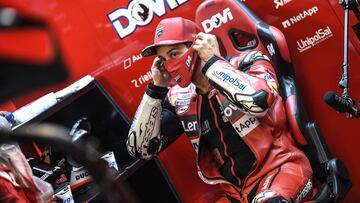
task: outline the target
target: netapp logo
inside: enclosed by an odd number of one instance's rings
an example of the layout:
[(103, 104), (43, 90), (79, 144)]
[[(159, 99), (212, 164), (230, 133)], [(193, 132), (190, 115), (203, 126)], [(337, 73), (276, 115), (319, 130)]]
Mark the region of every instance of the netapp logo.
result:
[(283, 27), (286, 28), (287, 28), (301, 21), (310, 16), (315, 15), (318, 11), (319, 10), (317, 6), (315, 6), (307, 10), (305, 10), (301, 12), (297, 15), (290, 18), (282, 22)]
[(206, 33), (210, 32), (215, 28), (219, 28), (222, 24), (226, 24), (229, 21), (233, 20), (233, 16), (229, 8), (227, 8), (223, 10), (222, 15), (221, 13), (217, 13), (214, 15), (209, 19), (204, 20), (201, 24), (202, 24), (203, 28)]
[(252, 117), (250, 118), (244, 122), (239, 124), (239, 125), (236, 129), (240, 132), (241, 132), (245, 129), (247, 129), (252, 125), (255, 123), (256, 119)]
[(297, 48), (299, 51), (301, 53), (313, 47), (329, 38), (333, 36), (333, 34), (329, 26), (328, 26), (324, 29), (318, 29), (313, 36), (309, 37), (306, 37), (306, 39), (301, 39), (298, 41), (297, 42), (298, 47)]
[(291, 2), (293, 0), (274, 0), (276, 10), (277, 8), (278, 10), (280, 6), (281, 7)]
[(126, 8), (119, 8), (109, 14), (108, 13), (108, 17), (116, 31), (120, 37), (122, 39), (130, 35), (135, 31), (137, 26), (145, 26), (149, 24), (152, 20), (155, 14), (159, 17), (166, 15), (166, 9), (165, 5), (167, 4), (171, 10), (173, 10), (190, 0), (132, 0)]
[(237, 121), (232, 125), (235, 126), (235, 130), (239, 133), (241, 137), (243, 137), (245, 136), (257, 127), (260, 123), (257, 118), (253, 117), (249, 115), (246, 114)]

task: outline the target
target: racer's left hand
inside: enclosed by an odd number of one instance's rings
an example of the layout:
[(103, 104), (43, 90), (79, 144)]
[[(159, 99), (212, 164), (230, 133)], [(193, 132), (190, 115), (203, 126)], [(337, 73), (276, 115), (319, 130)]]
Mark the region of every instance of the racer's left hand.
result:
[(217, 40), (216, 36), (211, 34), (208, 34), (201, 32), (197, 34), (195, 40), (193, 47), (193, 49), (197, 51), (199, 56), (205, 63), (214, 55), (220, 56), (219, 46)]

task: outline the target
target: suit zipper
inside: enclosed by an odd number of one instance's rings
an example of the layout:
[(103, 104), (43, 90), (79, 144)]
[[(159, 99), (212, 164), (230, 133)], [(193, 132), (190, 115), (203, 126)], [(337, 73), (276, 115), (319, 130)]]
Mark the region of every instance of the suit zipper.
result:
[[(202, 103), (203, 96), (201, 95), (200, 94), (197, 98), (197, 114), (198, 124), (199, 122), (198, 126), (201, 126), (200, 123), (200, 119), (201, 115), (200, 115)], [(242, 198), (242, 192), (240, 187), (238, 187), (232, 183), (223, 178), (218, 178), (218, 179), (223, 181), (227, 183), (228, 184), (232, 185), (235, 190), (239, 192), (239, 193)], [(200, 131), (199, 138), (199, 145), (200, 147), (201, 137), (202, 137), (201, 134), (201, 128), (199, 127)], [(199, 156), (198, 158), (199, 153), (198, 151), (197, 156), (197, 166), (199, 166), (198, 159), (199, 161)], [(201, 174), (207, 179), (210, 179), (206, 177), (201, 171), (200, 169)]]
[(257, 155), (252, 148), (251, 145), (249, 145), (245, 139), (243, 139), (246, 144), (248, 145), (255, 157), (255, 166), (252, 168), (254, 168), (246, 177), (243, 182), (243, 185), (242, 185), (240, 194), (242, 198), (243, 198), (242, 196), (244, 188), (245, 188), (248, 178), (258, 169), (258, 165), (257, 160), (259, 160)]

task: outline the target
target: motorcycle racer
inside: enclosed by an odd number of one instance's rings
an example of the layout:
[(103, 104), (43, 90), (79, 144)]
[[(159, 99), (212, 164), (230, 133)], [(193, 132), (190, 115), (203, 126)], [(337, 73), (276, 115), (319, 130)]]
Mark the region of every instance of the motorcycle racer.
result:
[(312, 172), (309, 162), (303, 152), (297, 148), (287, 127), (285, 112), (282, 99), (277, 90), (277, 79), (270, 61), (267, 56), (258, 51), (245, 51), (237, 56), (222, 58), (216, 36), (199, 32), (194, 22), (178, 17), (161, 20), (155, 31), (154, 43), (142, 51), (143, 57), (157, 55), (151, 68), (153, 80), (148, 86), (136, 113), (130, 129), (127, 144), (128, 151), (133, 156), (149, 159), (171, 144), (184, 131), (188, 136), (197, 152), (197, 162), (199, 175), (202, 180), (209, 184), (221, 184), (226, 192), (217, 202), (264, 202), (268, 203), (283, 202), (302, 202), (310, 197), (312, 186), (311, 178)]

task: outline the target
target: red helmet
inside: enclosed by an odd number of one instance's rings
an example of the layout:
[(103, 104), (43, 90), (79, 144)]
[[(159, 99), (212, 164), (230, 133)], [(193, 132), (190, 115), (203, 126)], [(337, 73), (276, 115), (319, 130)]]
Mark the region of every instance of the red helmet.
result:
[[(188, 42), (192, 43), (194, 40), (196, 35), (199, 31), (195, 23), (187, 19), (179, 17), (174, 17), (161, 20), (157, 26), (155, 33), (154, 39), (154, 43), (144, 48), (141, 54), (145, 57), (150, 56), (157, 54), (156, 49), (158, 46), (179, 44)], [(198, 57), (196, 52), (190, 47), (188, 51), (182, 56), (180, 58), (167, 60), (165, 66), (171, 77), (182, 87), (184, 87), (190, 84), (192, 76), (194, 73), (195, 65)]]

